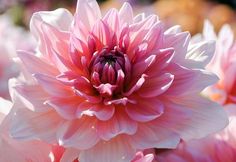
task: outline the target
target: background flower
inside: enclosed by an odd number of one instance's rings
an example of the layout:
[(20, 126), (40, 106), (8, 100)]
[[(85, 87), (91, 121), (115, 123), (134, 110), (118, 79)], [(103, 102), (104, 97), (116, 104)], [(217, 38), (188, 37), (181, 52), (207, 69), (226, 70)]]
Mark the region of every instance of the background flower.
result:
[(211, 62), (209, 63), (208, 68), (210, 70), (218, 75), (220, 79), (217, 84), (216, 84), (212, 86), (206, 90), (206, 95), (213, 99), (214, 100), (222, 104), (234, 103), (235, 105), (236, 101), (236, 58), (235, 60), (236, 52), (236, 42), (234, 41), (234, 37), (232, 29), (227, 25), (224, 25), (220, 31), (218, 37), (216, 35), (214, 31), (214, 29), (210, 22), (206, 21), (203, 33), (202, 38), (206, 40), (216, 40), (216, 52)]
[(22, 49), (32, 51), (34, 51), (35, 46), (34, 45), (34, 40), (32, 36), (23, 29), (19, 27), (14, 26), (9, 16), (7, 15), (2, 15), (0, 18), (0, 96), (5, 98), (9, 98), (8, 85), (8, 80), (9, 78), (17, 76), (19, 74), (19, 70), (15, 63), (12, 60), (13, 57), (16, 57), (16, 49)]
[(24, 67), (24, 80), (14, 80), (10, 85), (14, 87), (16, 95), (13, 101), (18, 103), (14, 103), (14, 116), (11, 126), (11, 133), (14, 138), (23, 140), (40, 139), (53, 144), (58, 143), (66, 148), (73, 148), (66, 152), (73, 157), (78, 157), (81, 162), (131, 161), (136, 151), (151, 148), (175, 148), (180, 139), (187, 140), (194, 138), (200, 138), (224, 128), (227, 123), (226, 115), (219, 105), (201, 96), (200, 92), (206, 87), (217, 81), (216, 76), (204, 69), (214, 51), (214, 42), (202, 42), (189, 45), (190, 37), (189, 32), (181, 32), (180, 28), (176, 26), (165, 31), (162, 23), (158, 19), (156, 15), (147, 16), (140, 14), (134, 17), (131, 6), (125, 2), (120, 10), (111, 9), (102, 17), (96, 1), (79, 1), (74, 18), (67, 10), (61, 9), (49, 12), (39, 12), (34, 14), (31, 20), (31, 31), (35, 36), (38, 42), (38, 54), (22, 51), (18, 52), (19, 59)]

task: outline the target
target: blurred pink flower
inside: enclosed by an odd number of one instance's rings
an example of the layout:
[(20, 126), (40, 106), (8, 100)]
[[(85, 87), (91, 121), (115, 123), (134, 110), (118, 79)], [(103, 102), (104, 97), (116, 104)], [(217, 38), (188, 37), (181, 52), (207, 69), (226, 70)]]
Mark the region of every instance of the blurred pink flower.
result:
[(12, 105), (12, 103), (2, 98), (0, 98), (0, 156), (0, 161), (3, 162), (51, 162), (49, 155), (51, 151), (51, 146), (42, 142), (36, 140), (30, 141), (17, 141), (11, 138), (8, 133), (9, 121), (10, 119), (11, 121), (12, 114), (8, 112), (10, 112)]
[(0, 15), (0, 97), (8, 98), (9, 97), (8, 88), (8, 80), (9, 78), (17, 76), (19, 72), (19, 70), (16, 65), (12, 60), (13, 57), (16, 57), (16, 49), (21, 49), (33, 51), (35, 47), (34, 40), (32, 36), (21, 28), (13, 25), (10, 18), (6, 15), (2, 15), (1, 17)]
[(22, 104), (14, 103), (15, 113), (11, 126), (11, 134), (14, 138), (23, 140), (36, 139), (41, 139), (51, 143), (58, 143), (67, 149), (68, 157), (79, 157), (80, 162), (90, 162), (131, 161), (137, 151), (149, 148), (175, 148), (180, 139), (187, 140), (194, 138), (200, 138), (224, 128), (228, 121), (225, 113), (219, 105), (201, 96), (200, 92), (206, 87), (218, 81), (216, 76), (204, 70), (204, 66), (208, 63), (214, 51), (214, 42), (202, 42), (189, 46), (190, 36), (188, 32), (182, 32), (178, 26), (164, 31), (162, 22), (159, 21), (156, 15), (147, 16), (140, 14), (134, 17), (131, 6), (125, 2), (120, 10), (112, 9), (102, 17), (97, 2), (93, 0), (79, 0), (74, 18), (65, 8), (49, 12), (39, 12), (34, 14), (31, 20), (31, 31), (37, 39), (39, 52), (35, 55), (29, 52), (19, 51), (18, 55), (25, 68), (24, 75), (26, 81), (19, 79), (12, 80), (10, 85), (15, 87), (16, 96), (13, 100), (20, 100)]
[(200, 38), (200, 40), (216, 40), (216, 50), (215, 54), (213, 58), (207, 67), (209, 70), (217, 74), (220, 79), (217, 84), (215, 84), (207, 88), (205, 92), (207, 96), (221, 104), (236, 103), (236, 43), (234, 39), (234, 34), (232, 30), (229, 25), (224, 25), (221, 29), (218, 36), (215, 34), (214, 29), (210, 22), (206, 20), (204, 27), (203, 33), (200, 37), (198, 36), (195, 38)]
[(3, 12), (4, 11), (11, 6), (16, 4), (18, 0), (1, 0), (0, 3), (0, 12)]

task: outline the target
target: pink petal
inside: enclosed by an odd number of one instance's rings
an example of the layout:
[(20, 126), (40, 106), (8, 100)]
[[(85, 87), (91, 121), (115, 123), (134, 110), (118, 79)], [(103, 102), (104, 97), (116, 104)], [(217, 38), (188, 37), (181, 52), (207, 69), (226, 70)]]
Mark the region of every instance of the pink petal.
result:
[(133, 77), (135, 78), (138, 77), (144, 73), (149, 69), (147, 68), (151, 68), (151, 67), (155, 62), (157, 56), (155, 55), (150, 55), (149, 57), (141, 61), (134, 64), (132, 68), (133, 73), (132, 76)]
[(173, 58), (175, 53), (174, 54), (174, 49), (172, 48), (168, 48), (164, 49), (161, 49), (156, 52), (156, 57), (155, 61), (152, 66), (152, 68), (149, 68), (145, 73), (149, 76), (155, 76), (157, 75), (170, 64)]
[(56, 76), (56, 79), (65, 85), (69, 86), (73, 86), (77, 77), (78, 77), (78, 74), (72, 71), (67, 71), (61, 74)]
[(138, 94), (142, 97), (148, 98), (151, 97), (155, 97), (162, 94), (168, 90), (168, 89), (171, 85), (174, 79), (174, 75), (173, 75), (169, 73), (163, 73), (165, 74), (161, 74), (161, 75), (149, 78), (147, 78), (145, 83), (144, 84), (138, 92)]
[(232, 95), (236, 95), (236, 87), (235, 89), (236, 85), (236, 63), (234, 62), (230, 63), (228, 63), (229, 68), (225, 69), (224, 72), (225, 77), (223, 79), (223, 77), (219, 79), (223, 80), (224, 84), (225, 87), (224, 87), (226, 91), (232, 94)]
[(92, 85), (92, 84), (89, 79), (83, 76), (77, 76), (76, 80), (74, 81), (74, 85), (75, 89), (82, 92), (86, 94), (94, 95), (95, 94), (94, 89)]
[(103, 49), (105, 45), (105, 47), (110, 47), (110, 48), (114, 47), (115, 43), (116, 42), (112, 42), (116, 40), (117, 39), (113, 39), (115, 38), (115, 36), (111, 30), (106, 23), (101, 20), (99, 22), (98, 20), (94, 26), (93, 25), (92, 34), (94, 41), (95, 39), (96, 45), (96, 49), (99, 50)]
[(231, 47), (234, 42), (234, 38), (232, 29), (231, 29), (230, 25), (226, 24), (228, 25), (224, 25), (220, 31), (219, 33), (219, 37), (218, 40), (223, 46), (222, 51), (223, 49), (222, 54), (223, 54), (227, 52), (228, 52), (228, 51)]
[(141, 152), (137, 152), (139, 153), (136, 153), (135, 159), (134, 159), (130, 162), (152, 162), (154, 158), (154, 155), (152, 154), (143, 155), (143, 153)]
[[(167, 103), (169, 104), (165, 104), (165, 114), (164, 118), (156, 121), (156, 123), (161, 123), (163, 120), (163, 126), (168, 128), (173, 129), (180, 135), (183, 140), (189, 140), (195, 138), (200, 138), (204, 137), (213, 132), (216, 132), (224, 128), (228, 123), (228, 118), (226, 114), (221, 106), (205, 98), (206, 97), (187, 95), (189, 96), (184, 96), (180, 98), (178, 97), (168, 97), (168, 100), (172, 101)], [(179, 114), (177, 119), (176, 114)]]
[(39, 57), (32, 53), (30, 53), (23, 51), (18, 51), (18, 55), (23, 62), (26, 67), (27, 71), (28, 69), (30, 73), (44, 73), (50, 75), (57, 75), (59, 73), (57, 69), (55, 69), (52, 65), (47, 62), (49, 61), (43, 60), (45, 59)]
[(120, 110), (118, 112), (119, 107), (115, 109), (117, 110), (111, 119), (107, 121), (98, 121), (98, 134), (102, 139), (107, 141), (114, 137), (115, 137), (120, 134), (127, 134), (131, 135), (135, 133), (137, 129), (137, 123), (129, 118), (124, 111)]
[[(39, 50), (44, 52), (41, 52), (48, 57), (50, 57), (50, 54), (47, 49), (49, 46), (50, 45), (49, 42), (45, 43), (45, 38), (47, 38), (49, 40), (56, 37), (64, 35), (63, 33), (66, 31), (69, 31), (69, 28), (72, 22), (73, 16), (66, 10), (62, 9), (58, 9), (54, 11), (48, 11), (50, 12), (44, 11), (35, 13), (32, 17), (31, 21), (30, 26), (31, 31), (39, 42)], [(49, 24), (46, 26), (50, 26), (51, 29), (55, 29), (50, 31), (57, 31), (61, 33), (60, 35), (56, 35), (55, 33), (50, 33), (51, 35), (46, 37), (45, 33), (42, 30), (42, 24)], [(57, 44), (57, 41), (52, 41), (51, 43), (55, 45)], [(61, 40), (65, 40), (63, 39), (58, 39)], [(56, 46), (59, 47), (61, 46)]]
[(153, 52), (152, 51), (162, 47), (163, 45), (163, 24), (160, 22), (156, 22), (147, 33), (145, 36), (143, 41), (148, 43), (147, 53)]
[(137, 104), (128, 104), (125, 109), (130, 118), (136, 121), (141, 122), (147, 122), (155, 119), (162, 115), (164, 111), (164, 107), (162, 103), (158, 100), (154, 98), (152, 99), (148, 99), (145, 101), (138, 102)]
[(184, 60), (187, 53), (187, 49), (189, 45), (190, 38), (190, 34), (187, 32), (181, 32), (183, 33), (171, 34), (166, 35), (165, 40), (164, 38), (164, 43), (162, 44), (166, 45), (166, 49), (167, 48), (173, 47), (175, 50), (175, 55), (173, 59), (174, 60), (178, 63), (179, 61), (182, 62)]
[(116, 161), (123, 162), (129, 162), (133, 158), (135, 153), (135, 149), (130, 146), (125, 137), (117, 137), (108, 141), (102, 141), (97, 144), (97, 145), (90, 149), (82, 151), (79, 157), (79, 159), (83, 162), (118, 162)]
[(0, 157), (0, 161), (5, 162), (16, 162), (14, 161), (23, 162), (29, 161), (42, 162), (51, 162), (51, 160), (49, 156), (51, 150), (51, 146), (47, 144), (40, 141), (19, 141), (12, 139), (10, 138), (12, 137), (4, 137), (1, 139), (0, 148), (0, 152), (1, 156)]
[(165, 34), (168, 34), (166, 35), (171, 34), (176, 34), (182, 32), (181, 27), (180, 25), (176, 25), (172, 27), (171, 27), (165, 31)]
[(10, 131), (12, 137), (18, 140), (42, 139), (46, 141), (51, 143), (55, 142), (56, 134), (58, 127), (62, 120), (61, 119), (54, 111), (42, 112), (33, 112), (25, 108), (26, 107), (18, 102), (13, 106), (14, 112), (14, 117), (11, 122)]
[(143, 20), (143, 21), (136, 23), (133, 24), (129, 27), (130, 31), (130, 43), (126, 53), (127, 53), (130, 60), (132, 60), (134, 56), (134, 54), (135, 48), (143, 42), (143, 39), (147, 33), (153, 25), (153, 24), (157, 22), (157, 17), (154, 15), (150, 15), (150, 16)]
[(74, 95), (71, 89), (70, 89), (61, 83), (55, 78), (42, 74), (34, 74), (34, 76), (46, 92), (53, 96), (61, 97), (65, 97), (72, 96)]
[[(0, 115), (6, 116), (10, 111), (12, 107), (12, 102), (9, 101), (0, 97)], [(1, 120), (1, 117), (0, 119)], [(1, 121), (0, 122), (1, 124)]]
[(138, 91), (142, 86), (145, 82), (145, 77), (147, 77), (143, 74), (136, 82), (132, 83), (130, 83), (131, 87), (127, 90), (129, 91), (123, 93), (124, 96), (129, 96), (136, 91)]
[(17, 85), (17, 86), (13, 88), (15, 89), (17, 93), (15, 94), (22, 102), (26, 107), (32, 111), (40, 112), (47, 111), (49, 110), (49, 106), (44, 104), (44, 103), (48, 98), (49, 96), (40, 86), (36, 85)]
[[(92, 55), (96, 49), (95, 50), (96, 46), (95, 43), (91, 45), (92, 44), (87, 44), (81, 40), (75, 37), (76, 36), (72, 34), (71, 36), (70, 53), (70, 57), (74, 65), (78, 67), (78, 71), (79, 70), (82, 72), (80, 73), (81, 75), (83, 71), (87, 70), (87, 65), (88, 67), (87, 63), (85, 68), (83, 65), (83, 64), (82, 60), (85, 56), (86, 60), (90, 60)], [(93, 40), (89, 39), (91, 37), (87, 38), (93, 42)], [(89, 49), (88, 47), (89, 45)]]
[(96, 120), (86, 117), (78, 120), (75, 120), (67, 121), (59, 128), (58, 135), (59, 144), (66, 147), (71, 147), (84, 150), (84, 149), (88, 149), (94, 146), (99, 140), (99, 138), (97, 134), (96, 121)]
[(113, 95), (113, 91), (117, 88), (116, 87), (115, 85), (111, 85), (110, 83), (105, 83), (107, 84), (101, 84), (97, 87), (95, 87), (101, 95), (108, 96), (112, 96)]
[(129, 3), (125, 2), (120, 9), (119, 14), (120, 21), (121, 27), (125, 24), (128, 23), (126, 24), (131, 24), (133, 20), (133, 12), (132, 8)]
[(81, 70), (78, 69), (69, 59), (70, 58), (66, 58), (62, 56), (53, 49), (51, 49), (52, 55), (53, 53), (53, 58), (56, 65), (56, 66), (60, 72), (64, 72), (72, 70), (73, 71), (76, 73), (77, 71), (77, 73), (81, 73)]
[(99, 96), (87, 94), (82, 92), (78, 90), (74, 90), (74, 93), (79, 96), (82, 97), (88, 101), (95, 104), (100, 103), (102, 100), (102, 96), (98, 95)]
[(139, 124), (139, 126), (136, 134), (129, 138), (130, 142), (131, 142), (132, 146), (138, 149), (155, 148), (175, 148), (179, 142), (180, 140), (180, 136), (171, 129), (169, 127), (165, 127), (160, 123), (154, 121), (147, 123)]
[(91, 30), (95, 22), (101, 18), (101, 12), (97, 3), (96, 0), (78, 0), (76, 9), (75, 18), (75, 24), (77, 24), (77, 21), (82, 22), (88, 30)]
[(105, 99), (104, 102), (105, 105), (112, 105), (113, 104), (118, 105), (123, 104), (124, 106), (128, 103), (136, 104), (137, 102), (135, 100), (127, 98), (128, 97), (122, 97), (124, 98), (112, 99)]
[(143, 19), (144, 21), (146, 17), (145, 13), (141, 13), (137, 14), (133, 19), (134, 24), (135, 23), (139, 23), (143, 21)]
[(79, 157), (79, 155), (80, 151), (76, 149), (72, 148), (67, 148), (62, 157), (60, 161), (61, 162), (72, 162)]
[(95, 104), (94, 104), (87, 102), (83, 102), (78, 106), (76, 114), (78, 118), (80, 118), (84, 115), (92, 116), (96, 116), (99, 120), (106, 121), (108, 120), (113, 116), (115, 111), (115, 107), (112, 105)]
[(204, 42), (193, 44), (189, 50), (186, 56), (187, 59), (189, 59), (184, 62), (183, 61), (183, 65), (189, 68), (205, 68), (205, 66), (209, 63), (213, 56), (215, 51), (215, 45), (216, 45), (214, 41), (210, 41), (208, 42)]
[(209, 20), (205, 20), (204, 22), (203, 35), (207, 40), (216, 40), (217, 38), (217, 37), (214, 31), (214, 27), (210, 22)]
[(166, 93), (166, 94), (171, 95), (176, 95), (191, 94), (198, 92), (198, 93), (208, 86), (214, 83), (218, 80), (217, 76), (212, 73), (208, 72), (204, 70), (200, 70), (194, 69), (194, 70), (186, 68), (176, 64), (172, 64), (168, 67), (168, 71), (170, 71), (173, 76), (174, 74), (174, 80), (171, 86)]
[(59, 30), (64, 31), (68, 31), (73, 20), (73, 17), (69, 11), (65, 9), (56, 9), (58, 10), (50, 11), (43, 11), (34, 13), (31, 19), (30, 25), (31, 31), (36, 32), (35, 35), (37, 32), (35, 30), (36, 21), (40, 21), (45, 22), (53, 26)]
[(64, 118), (68, 120), (71, 120), (76, 119), (76, 112), (77, 108), (81, 101), (81, 98), (77, 97), (63, 98), (51, 98), (44, 103), (47, 104), (53, 107), (57, 112), (60, 115)]
[(114, 9), (110, 9), (103, 18), (104, 23), (106, 23), (109, 28), (117, 35), (119, 35), (120, 29), (120, 24), (118, 15), (118, 11), (117, 10), (113, 8)]

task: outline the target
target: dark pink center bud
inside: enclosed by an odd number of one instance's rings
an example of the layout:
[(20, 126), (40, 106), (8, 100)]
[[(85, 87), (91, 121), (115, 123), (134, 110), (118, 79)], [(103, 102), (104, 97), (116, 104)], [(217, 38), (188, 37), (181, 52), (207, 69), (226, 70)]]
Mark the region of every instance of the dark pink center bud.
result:
[(110, 49), (104, 48), (102, 51), (94, 53), (89, 66), (90, 70), (91, 78), (92, 83), (97, 90), (98, 90), (100, 94), (107, 97), (107, 96), (111, 96), (115, 94), (120, 93), (123, 89), (123, 85), (125, 77), (127, 70), (126, 65), (127, 59), (125, 59), (126, 55), (120, 51), (116, 46), (113, 50), (108, 50)]

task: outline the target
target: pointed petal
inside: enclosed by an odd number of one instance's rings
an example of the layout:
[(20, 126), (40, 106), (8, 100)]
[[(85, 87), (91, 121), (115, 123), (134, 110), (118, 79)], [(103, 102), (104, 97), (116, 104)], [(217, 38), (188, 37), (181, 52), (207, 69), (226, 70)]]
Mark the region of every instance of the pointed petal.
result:
[(47, 111), (50, 109), (49, 106), (44, 104), (44, 103), (48, 98), (49, 96), (40, 86), (36, 85), (25, 85), (21, 84), (23, 85), (16, 85), (14, 88), (16, 92), (15, 95), (15, 97), (19, 99), (26, 107), (32, 111), (39, 112)]
[(62, 97), (74, 96), (74, 95), (71, 89), (67, 87), (57, 80), (56, 78), (48, 76), (44, 74), (34, 74), (33, 76), (36, 78), (39, 83), (43, 88), (46, 92), (53, 96)]
[(43, 11), (34, 13), (31, 19), (30, 26), (32, 32), (34, 33), (35, 31), (35, 26), (36, 21), (40, 21), (45, 22), (55, 27), (60, 30), (64, 31), (68, 31), (73, 20), (73, 16), (72, 15), (68, 10), (60, 8), (61, 9), (59, 9), (52, 11)]
[(167, 45), (166, 49), (167, 48), (173, 47), (175, 50), (175, 55), (173, 59), (174, 61), (178, 63), (178, 62), (182, 62), (184, 60), (187, 53), (187, 49), (189, 45), (190, 39), (190, 33), (186, 32), (182, 32), (180, 33), (174, 34), (170, 34), (166, 35), (164, 39), (164, 43), (162, 44)]
[(118, 111), (120, 112), (115, 112), (115, 113), (111, 119), (107, 121), (98, 121), (98, 134), (102, 139), (107, 141), (116, 136), (120, 134), (127, 134), (131, 135), (135, 133), (137, 129), (137, 123), (128, 117), (126, 113), (122, 110)]
[(61, 119), (54, 111), (42, 112), (33, 112), (27, 109), (18, 102), (14, 103), (13, 110), (14, 116), (12, 119), (10, 128), (10, 132), (12, 137), (18, 140), (42, 139), (46, 141), (51, 143), (55, 143), (56, 137), (56, 132), (58, 128), (58, 127), (62, 120)]
[(88, 149), (94, 146), (99, 140), (99, 138), (96, 131), (96, 120), (91, 118), (91, 119), (87, 117), (86, 118), (82, 118), (78, 120), (77, 119), (75, 120), (67, 121), (59, 128), (57, 136), (59, 141), (59, 144), (66, 147), (71, 147), (84, 150), (84, 149)]
[(59, 114), (66, 119), (71, 120), (75, 119), (76, 117), (76, 112), (77, 108), (81, 101), (81, 99), (79, 97), (75, 96), (76, 97), (64, 98), (51, 98), (44, 103), (47, 104), (53, 107), (58, 113)]
[(36, 73), (44, 73), (50, 75), (57, 75), (59, 73), (57, 69), (56, 69), (45, 60), (44, 59), (37, 56), (35, 54), (24, 51), (18, 51), (18, 55), (23, 62), (23, 63), (26, 68), (31, 74)]
[(117, 137), (108, 141), (102, 141), (92, 148), (88, 150), (82, 151), (79, 158), (80, 162), (90, 162), (94, 161), (99, 162), (127, 162), (131, 161), (134, 156), (135, 152), (135, 149), (132, 148), (127, 141), (125, 137)]
[(112, 30), (114, 34), (118, 35), (120, 31), (120, 24), (118, 15), (118, 11), (117, 10), (113, 8), (114, 9), (110, 9), (103, 18), (104, 23), (106, 23), (108, 27)]
[(101, 18), (101, 12), (99, 7), (96, 1), (97, 0), (78, 0), (76, 9), (75, 18), (75, 26), (78, 22), (82, 22), (88, 30), (91, 30), (94, 24), (97, 20)]
[(115, 110), (115, 107), (112, 105), (97, 104), (93, 104), (85, 101), (80, 104), (79, 105), (76, 112), (77, 117), (80, 118), (84, 115), (92, 116), (96, 116), (99, 120), (106, 121), (110, 119), (114, 114)]
[(131, 24), (133, 21), (133, 11), (131, 5), (129, 3), (125, 2), (120, 9), (119, 13), (120, 23), (122, 28), (123, 24), (128, 23), (126, 24)]
[(168, 90), (168, 89), (171, 85), (174, 80), (174, 75), (173, 75), (169, 73), (164, 73), (164, 74), (157, 76), (149, 78), (147, 78), (145, 83), (144, 84), (138, 92), (138, 94), (142, 97), (148, 98), (151, 97), (155, 97), (162, 94)]
[[(31, 19), (30, 25), (30, 29), (33, 34), (39, 43), (39, 49), (41, 52), (42, 50), (44, 55), (50, 55), (47, 51), (47, 49), (49, 45), (48, 43), (45, 43), (45, 38), (49, 39), (50, 38), (55, 38), (55, 36), (60, 36), (65, 35), (65, 32), (69, 31), (69, 29), (72, 23), (73, 17), (69, 11), (64, 9), (56, 9), (58, 10), (50, 11), (43, 11), (34, 13)], [(54, 30), (52, 31), (57, 31), (61, 33), (60, 35), (54, 35), (56, 34), (52, 33), (51, 37), (48, 36), (48, 37), (49, 38), (45, 37), (45, 33), (42, 30), (42, 24), (49, 24), (46, 26), (50, 26), (52, 30), (54, 27)], [(54, 45), (58, 42), (54, 40), (54, 42), (52, 42)]]
[(171, 129), (168, 127), (163, 127), (162, 123), (159, 123), (155, 121), (154, 121), (146, 123), (140, 124), (139, 125), (139, 126), (136, 134), (129, 138), (129, 139), (131, 142), (132, 146), (138, 149), (155, 148), (175, 148), (179, 142), (180, 140), (180, 136)]
[(194, 70), (186, 68), (176, 64), (173, 64), (168, 67), (168, 71), (170, 71), (173, 76), (174, 74), (174, 80), (171, 86), (166, 93), (168, 95), (178, 95), (189, 94), (198, 93), (202, 91), (203, 89), (212, 84), (217, 82), (218, 78), (215, 74), (209, 72), (204, 70), (200, 70), (194, 69)]
[[(157, 119), (156, 123), (162, 123), (164, 127), (167, 127), (176, 131), (180, 135), (183, 140), (189, 140), (195, 138), (202, 138), (212, 133), (216, 133), (218, 131), (222, 130), (228, 123), (228, 117), (226, 113), (222, 107), (216, 103), (209, 100), (204, 97), (199, 96), (195, 96), (187, 95), (189, 96), (184, 96), (180, 98), (178, 97), (168, 97), (169, 102), (165, 106), (165, 117), (159, 121)], [(179, 114), (177, 119), (176, 114)]]
[(78, 158), (79, 156), (80, 151), (76, 149), (72, 148), (67, 148), (63, 155), (61, 160), (59, 161), (62, 162), (71, 162)]
[(205, 68), (205, 67), (211, 60), (212, 59), (215, 52), (215, 45), (216, 45), (214, 41), (211, 41), (207, 42), (202, 42), (191, 45), (186, 56), (186, 57), (188, 60), (182, 64), (185, 65), (186, 67), (193, 68)]
[(136, 121), (141, 122), (147, 122), (155, 119), (162, 115), (164, 111), (164, 107), (162, 103), (158, 100), (154, 98), (150, 99), (148, 99), (145, 101), (146, 100), (141, 101), (136, 104), (130, 104), (126, 106), (126, 109), (125, 109), (130, 118)]

